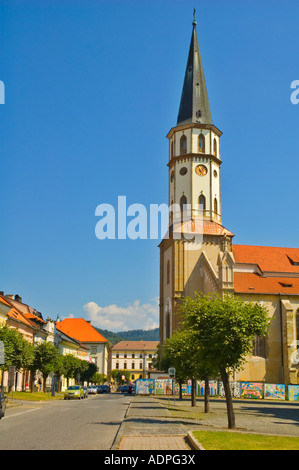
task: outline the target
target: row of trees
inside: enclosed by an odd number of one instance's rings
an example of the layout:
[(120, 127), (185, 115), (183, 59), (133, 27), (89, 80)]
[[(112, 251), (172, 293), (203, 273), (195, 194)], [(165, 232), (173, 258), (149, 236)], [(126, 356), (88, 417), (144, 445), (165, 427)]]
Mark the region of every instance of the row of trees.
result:
[(248, 302), (230, 295), (221, 296), (217, 295), (203, 295), (195, 292), (195, 298), (186, 297), (182, 301), (179, 314), (182, 319), (179, 329), (159, 348), (157, 361), (154, 367), (167, 371), (169, 367), (176, 367), (176, 379), (181, 385), (188, 380), (192, 381), (191, 405), (196, 406), (196, 380), (205, 380), (205, 413), (209, 410), (208, 394), (209, 390), (209, 379), (221, 378), (225, 392), (229, 428), (235, 428), (235, 419), (229, 382), (229, 373), (240, 370), (245, 362), (247, 357), (252, 351), (254, 342), (256, 337), (266, 337), (270, 324), (267, 308), (256, 302)]
[(0, 329), (0, 340), (4, 342), (5, 356), (5, 363), (0, 366), (3, 371), (7, 371), (10, 366), (15, 366), (17, 371), (24, 370), (30, 371), (31, 380), (30, 389), (34, 390), (33, 382), (37, 369), (41, 372), (43, 379), (44, 392), (46, 385), (46, 379), (51, 372), (54, 373), (58, 380), (58, 384), (60, 384), (60, 379), (63, 375), (67, 380), (80, 378), (79, 380), (83, 382), (100, 383), (106, 380), (101, 374), (98, 374), (96, 365), (80, 359), (70, 354), (62, 356), (52, 342), (42, 342), (34, 345), (28, 342), (18, 330), (3, 325)]

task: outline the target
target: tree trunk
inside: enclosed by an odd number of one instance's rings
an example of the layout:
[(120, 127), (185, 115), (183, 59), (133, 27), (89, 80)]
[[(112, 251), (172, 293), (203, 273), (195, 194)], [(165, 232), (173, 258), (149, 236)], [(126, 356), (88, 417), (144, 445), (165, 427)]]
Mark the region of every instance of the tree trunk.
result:
[(209, 412), (209, 378), (206, 377), (205, 380), (205, 387), (204, 404), (204, 412), (207, 413)]
[(196, 406), (196, 383), (197, 383), (196, 379), (192, 379), (191, 397), (191, 406), (194, 407)]
[(182, 400), (182, 382), (179, 382), (179, 399)]
[(229, 384), (228, 375), (225, 369), (226, 368), (220, 368), (221, 379), (222, 379), (223, 384), (225, 393), (227, 410), (228, 422), (228, 428), (230, 429), (234, 429), (235, 427), (235, 417), (234, 413), (233, 408), (232, 398)]

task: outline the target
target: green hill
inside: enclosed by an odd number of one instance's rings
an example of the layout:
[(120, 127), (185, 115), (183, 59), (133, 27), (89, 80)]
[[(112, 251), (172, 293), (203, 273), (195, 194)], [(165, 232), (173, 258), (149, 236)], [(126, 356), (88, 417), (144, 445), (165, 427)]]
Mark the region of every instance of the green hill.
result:
[(151, 330), (133, 330), (122, 332), (111, 332), (111, 331), (98, 328), (95, 328), (98, 332), (104, 336), (111, 345), (113, 345), (119, 342), (124, 340), (133, 341), (160, 341), (159, 334), (159, 328)]

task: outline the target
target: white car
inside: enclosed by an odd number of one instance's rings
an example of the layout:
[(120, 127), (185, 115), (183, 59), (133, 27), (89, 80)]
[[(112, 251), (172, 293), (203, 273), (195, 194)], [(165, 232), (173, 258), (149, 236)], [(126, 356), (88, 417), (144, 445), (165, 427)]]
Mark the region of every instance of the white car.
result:
[(95, 386), (89, 386), (88, 389), (88, 394), (97, 394), (97, 387)]

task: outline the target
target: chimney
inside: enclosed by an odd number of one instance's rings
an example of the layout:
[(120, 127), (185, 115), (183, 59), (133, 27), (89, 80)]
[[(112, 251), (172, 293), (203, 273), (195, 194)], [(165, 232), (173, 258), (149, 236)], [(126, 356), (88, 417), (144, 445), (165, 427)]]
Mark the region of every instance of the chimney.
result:
[(14, 300), (18, 302), (22, 303), (22, 297), (20, 297), (20, 296), (16, 294), (14, 297)]

